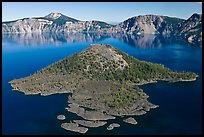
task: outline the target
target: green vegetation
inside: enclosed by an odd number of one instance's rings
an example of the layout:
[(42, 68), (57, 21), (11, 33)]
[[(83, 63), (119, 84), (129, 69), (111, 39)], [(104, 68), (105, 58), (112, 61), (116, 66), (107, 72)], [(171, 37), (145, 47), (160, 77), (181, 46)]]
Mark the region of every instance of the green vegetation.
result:
[(101, 21), (97, 21), (99, 25), (103, 28), (109, 28), (114, 26), (115, 25), (111, 25)]
[[(76, 54), (74, 54), (69, 57), (57, 62), (52, 64), (41, 70), (33, 75), (26, 78), (19, 79), (12, 82), (12, 86), (17, 87), (19, 89), (23, 89), (23, 91), (28, 91), (29, 93), (38, 91), (46, 94), (50, 94), (50, 92), (68, 91), (77, 90), (75, 89), (85, 90), (85, 89), (91, 93), (85, 93), (91, 97), (94, 93), (95, 99), (86, 100), (87, 103), (98, 104), (93, 102), (107, 102), (105, 104), (112, 108), (118, 109), (121, 108), (128, 108), (132, 106), (136, 101), (142, 98), (142, 90), (136, 84), (144, 84), (149, 82), (161, 80), (174, 82), (178, 81), (182, 81), (195, 80), (197, 76), (195, 73), (189, 72), (176, 72), (160, 64), (156, 64), (139, 60), (134, 58), (119, 50), (114, 48), (109, 45), (96, 45), (90, 47), (86, 50)], [(99, 89), (94, 86), (97, 82), (97, 85), (105, 83), (111, 83), (110, 86), (119, 87), (112, 90), (106, 89), (99, 94), (95, 94), (95, 91), (99, 92)], [(102, 100), (105, 96), (106, 101), (102, 101)], [(106, 87), (110, 89), (112, 87)]]
[(58, 18), (59, 19), (53, 20), (53, 24), (54, 23), (58, 25), (62, 25), (66, 23), (66, 20)]
[(184, 19), (176, 18), (165, 16), (164, 15), (164, 20), (167, 24), (178, 25), (178, 24), (184, 22), (182, 21), (186, 21)]
[[(101, 57), (99, 62), (94, 62), (97, 57), (96, 56), (98, 55), (92, 55), (91, 53), (81, 54), (75, 54), (61, 61), (55, 63), (51, 65), (40, 71), (40, 73), (53, 73), (67, 75), (65, 74), (75, 73), (89, 79), (104, 80), (113, 80), (121, 82), (125, 80), (128, 81), (135, 83), (139, 83), (145, 81), (164, 79), (170, 80), (177, 79), (194, 79), (196, 78), (196, 74), (191, 72), (175, 72), (167, 68), (160, 64), (154, 64), (149, 62), (141, 61), (122, 52), (116, 49), (117, 53), (123, 56), (124, 60), (126, 60), (129, 66), (126, 66), (124, 70), (116, 69), (119, 66), (120, 62), (115, 62), (104, 57)], [(100, 62), (103, 62), (103, 67), (101, 67)]]
[(139, 97), (139, 96), (138, 92), (131, 92), (131, 91), (130, 87), (128, 91), (126, 88), (122, 87), (121, 87), (118, 92), (115, 93), (113, 97), (113, 101), (109, 102), (109, 107), (116, 109), (123, 108), (131, 107), (132, 106), (132, 102), (133, 104)]

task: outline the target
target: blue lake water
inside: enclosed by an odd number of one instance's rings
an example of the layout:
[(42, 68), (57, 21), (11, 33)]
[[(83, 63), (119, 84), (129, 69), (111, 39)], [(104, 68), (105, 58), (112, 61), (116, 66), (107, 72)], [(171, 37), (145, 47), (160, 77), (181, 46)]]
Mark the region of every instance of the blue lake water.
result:
[[(141, 135), (150, 134), (202, 134), (202, 49), (199, 45), (189, 45), (185, 43), (180, 43), (170, 40), (166, 40), (157, 36), (149, 35), (142, 36), (126, 35), (82, 34), (22, 34), (20, 35), (3, 35), (2, 38), (2, 130), (3, 134), (79, 134), (74, 132), (66, 131), (60, 127), (62, 121), (57, 120), (56, 116), (60, 114), (64, 114), (68, 122), (74, 118), (78, 117), (74, 114), (70, 113), (65, 110), (67, 103), (67, 98), (68, 94), (59, 94), (48, 96), (31, 95), (27, 96), (20, 92), (14, 91), (11, 88), (10, 84), (8, 82), (16, 78), (28, 76), (52, 63), (85, 49), (91, 44), (96, 43), (105, 43), (110, 44), (134, 57), (139, 59), (156, 63), (160, 63), (174, 70), (181, 71), (191, 71), (196, 72), (199, 76), (197, 80), (192, 82), (181, 82), (175, 83), (159, 82), (155, 84), (151, 84), (140, 86), (149, 96), (149, 101), (160, 106), (144, 115), (133, 117), (138, 121), (138, 125), (130, 125), (122, 122), (122, 118), (118, 118), (115, 122), (119, 123), (122, 126), (111, 131), (106, 130), (107, 125), (103, 127), (90, 129), (86, 134), (103, 134), (108, 135), (115, 134), (120, 135), (137, 134)], [(110, 123), (114, 121), (107, 121)]]

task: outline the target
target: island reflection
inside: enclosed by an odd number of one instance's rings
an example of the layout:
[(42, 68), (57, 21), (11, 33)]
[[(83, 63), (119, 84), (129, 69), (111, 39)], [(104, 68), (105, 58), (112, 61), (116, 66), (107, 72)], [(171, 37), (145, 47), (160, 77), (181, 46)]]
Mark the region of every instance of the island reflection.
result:
[(122, 42), (128, 44), (129, 46), (146, 49), (155, 48), (159, 48), (163, 46), (163, 45), (175, 43), (183, 44), (187, 44), (186, 42), (179, 40), (180, 41), (170, 38), (172, 37), (165, 37), (158, 35), (131, 35), (116, 33), (118, 34), (114, 34), (94, 33), (27, 33), (23, 34), (6, 34), (2, 35), (2, 39), (5, 40), (5, 39), (21, 45), (30, 46), (52, 44), (57, 46), (68, 43), (78, 43), (83, 42), (87, 43), (87, 42), (91, 43), (100, 41), (104, 40), (108, 38), (112, 38), (117, 39)]

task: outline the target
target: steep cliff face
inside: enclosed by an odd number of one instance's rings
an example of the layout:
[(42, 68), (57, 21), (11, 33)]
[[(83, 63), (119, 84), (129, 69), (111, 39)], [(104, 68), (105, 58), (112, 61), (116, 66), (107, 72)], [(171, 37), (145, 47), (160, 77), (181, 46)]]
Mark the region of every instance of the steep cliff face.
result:
[(2, 25), (2, 33), (20, 33), (43, 32), (69, 32), (73, 33), (80, 32), (104, 32), (109, 28), (114, 26), (101, 21), (81, 21), (71, 18), (59, 13), (52, 13), (44, 17), (34, 18), (27, 18), (9, 22), (3, 22)]
[(115, 33), (134, 34), (158, 34), (162, 35), (166, 37), (173, 37), (177, 39), (183, 39), (190, 43), (197, 44), (202, 44), (202, 15), (197, 14), (193, 14), (190, 18), (186, 20), (173, 17), (162, 16), (152, 15), (147, 15), (135, 17), (130, 18), (111, 28), (108, 32), (111, 33)]
[(136, 16), (128, 19), (116, 25), (112, 25), (101, 21), (94, 21), (96, 20), (88, 21), (82, 21), (72, 18), (66, 16), (60, 13), (51, 13), (45, 17), (33, 18), (26, 18), (14, 21), (6, 22), (2, 23), (2, 34), (9, 33), (27, 33), (40, 32), (38, 33), (45, 32), (52, 32), (59, 33), (57, 32), (73, 33), (90, 32), (113, 33), (136, 34), (140, 35), (141, 34), (158, 34), (162, 35), (166, 37), (174, 37), (178, 39), (184, 39), (190, 43), (197, 43), (202, 44), (202, 15), (197, 14), (193, 14), (190, 18), (186, 20), (172, 17), (165, 16), (151, 15)]
[(130, 18), (112, 28), (113, 29), (109, 31), (111, 32), (118, 33), (137, 34), (158, 34), (167, 35), (171, 34), (171, 33), (176, 25), (181, 24), (184, 20), (182, 19), (169, 17), (165, 16), (151, 15), (146, 15), (142, 16), (138, 16)]
[(115, 33), (120, 32), (120, 33), (135, 34), (157, 34), (158, 32), (159, 27), (160, 27), (163, 20), (161, 16), (151, 15), (147, 15), (143, 16), (133, 17), (128, 19), (123, 22), (122, 22), (114, 27), (111, 31)]
[(159, 31), (160, 34), (165, 35), (171, 35), (173, 31), (185, 21), (184, 19), (176, 18), (174, 17), (162, 16), (163, 20), (163, 22), (162, 22), (160, 27), (158, 31)]
[(202, 43), (202, 15), (200, 14), (193, 14), (190, 18), (185, 21), (173, 32), (174, 36), (180, 36), (188, 41), (188, 42), (193, 43)]
[(28, 18), (24, 18), (26, 19), (21, 19), (16, 21), (8, 22), (3, 22), (2, 27), (2, 33), (24, 33), (39, 32), (43, 32), (45, 30), (45, 26), (48, 25), (52, 25), (53, 23), (53, 21), (51, 21), (44, 19)]

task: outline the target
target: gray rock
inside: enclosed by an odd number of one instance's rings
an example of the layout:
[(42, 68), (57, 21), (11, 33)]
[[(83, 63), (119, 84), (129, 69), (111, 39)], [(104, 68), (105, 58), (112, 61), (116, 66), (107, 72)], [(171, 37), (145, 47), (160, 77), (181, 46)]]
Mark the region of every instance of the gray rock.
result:
[(110, 124), (107, 128), (107, 130), (112, 130), (116, 127), (120, 127), (120, 125), (116, 123), (114, 123)]
[[(179, 37), (185, 40), (190, 43), (202, 43), (202, 14), (194, 14), (186, 20), (182, 19), (169, 17), (165, 16), (151, 15), (136, 16), (128, 19), (116, 25), (112, 25), (105, 22), (97, 21), (82, 21), (71, 18), (64, 15), (60, 13), (52, 13), (44, 17), (36, 18), (29, 18), (19, 19), (15, 21), (2, 22), (2, 34), (15, 33), (32, 33), (36, 32), (40, 33), (45, 32), (64, 32), (71, 33), (92, 32), (114, 33), (135, 34), (160, 34), (164, 36), (172, 36)], [(59, 24), (54, 20), (59, 19), (63, 22)], [(176, 23), (172, 24), (172, 21)]]
[(128, 118), (124, 120), (122, 120), (126, 123), (132, 124), (136, 125), (137, 123), (137, 122), (134, 118), (130, 117)]
[(61, 120), (65, 120), (65, 116), (63, 115), (59, 115), (58, 114), (57, 119)]
[(115, 117), (108, 115), (101, 113), (103, 112), (95, 111), (87, 111), (83, 108), (79, 107), (79, 105), (74, 103), (70, 104), (69, 103), (69, 108), (65, 108), (70, 112), (75, 113), (79, 116), (87, 120), (102, 120), (115, 119)]
[[(2, 25), (2, 33), (30, 33), (39, 32), (37, 33), (46, 32), (61, 32), (80, 33), (84, 31), (89, 32), (103, 32), (108, 31), (106, 30), (114, 25), (99, 21), (82, 21), (71, 18), (64, 15), (60, 13), (52, 13), (44, 17), (38, 18), (30, 18), (20, 19), (15, 21), (3, 22)], [(54, 21), (59, 18), (62, 22), (63, 23), (59, 24)]]
[(100, 121), (93, 121), (79, 120), (73, 120), (74, 122), (80, 125), (88, 127), (98, 127), (103, 126), (108, 122)]
[(63, 128), (66, 130), (72, 131), (75, 132), (83, 133), (83, 134), (87, 132), (88, 130), (88, 128), (82, 127), (81, 127), (76, 123), (62, 123), (61, 126)]

